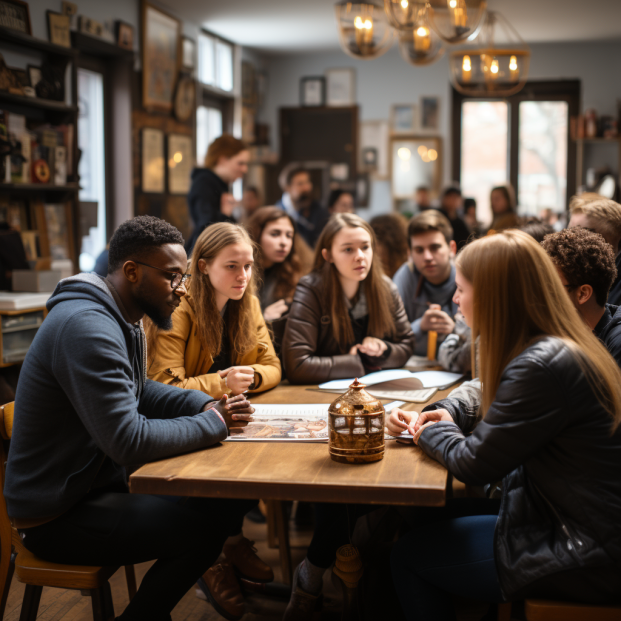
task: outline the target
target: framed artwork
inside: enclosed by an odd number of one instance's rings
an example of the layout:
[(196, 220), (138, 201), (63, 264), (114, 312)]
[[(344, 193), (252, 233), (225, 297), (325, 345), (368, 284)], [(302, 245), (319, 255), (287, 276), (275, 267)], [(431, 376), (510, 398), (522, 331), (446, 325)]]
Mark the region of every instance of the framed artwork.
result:
[(339, 107), (342, 106), (352, 106), (356, 104), (355, 87), (355, 69), (330, 69), (325, 71), (326, 83), (326, 105)]
[(184, 36), (182, 39), (182, 68), (189, 71), (194, 71), (196, 64), (196, 45), (195, 41), (189, 38)]
[(308, 107), (319, 106), (325, 106), (326, 79), (322, 76), (314, 76), (312, 77), (303, 77), (300, 81), (300, 105)]
[(377, 167), (378, 157), (378, 153), (377, 148), (373, 147), (366, 147), (362, 149), (362, 161), (364, 168), (368, 171), (374, 171)]
[(167, 138), (168, 142), (168, 190), (170, 194), (187, 194), (190, 189), (191, 174), (194, 163), (193, 150), (193, 142), (190, 136), (178, 134), (169, 134)]
[(143, 107), (169, 112), (172, 108), (174, 91), (178, 76), (181, 26), (180, 21), (149, 4), (143, 0), (142, 7), (142, 57), (143, 79)]
[[(373, 172), (373, 179), (384, 180), (389, 179), (388, 144), (389, 146), (389, 125), (388, 121), (382, 120), (376, 121), (362, 121), (359, 125), (359, 143), (360, 147), (359, 162), (359, 168), (363, 171)], [(375, 165), (369, 164), (367, 158), (371, 152), (375, 152)]]
[(398, 104), (392, 106), (391, 117), (391, 133), (396, 134), (401, 134), (406, 133), (410, 134), (416, 132), (416, 105), (412, 104)]
[(165, 189), (164, 148), (164, 134), (161, 130), (152, 128), (142, 128), (142, 190), (146, 193), (164, 193)]
[(246, 107), (254, 107), (257, 102), (255, 83), (255, 70), (253, 64), (243, 60), (241, 68), (241, 76), (242, 104)]
[(433, 194), (437, 196), (441, 191), (442, 171), (442, 142), (440, 137), (435, 137), (415, 135), (391, 136), (389, 149), (390, 155), (390, 172), (392, 184), (393, 199), (412, 199), (416, 188), (420, 186), (426, 186), (430, 188)]
[(29, 7), (27, 3), (20, 0), (0, 0), (0, 26), (9, 29), (16, 30), (25, 34), (32, 35), (31, 21), (30, 18)]
[(426, 131), (437, 132), (439, 129), (439, 97), (425, 97), (421, 97), (420, 109), (421, 113), (420, 124), (420, 129)]
[(91, 35), (91, 36), (100, 37), (103, 35), (104, 29), (103, 24), (97, 21), (82, 15), (78, 16), (78, 30), (83, 33)]
[(130, 25), (121, 21), (116, 21), (116, 42), (118, 46), (124, 49), (130, 50), (134, 50), (134, 28)]
[(70, 16), (57, 13), (47, 10), (48, 34), (50, 42), (57, 45), (65, 47), (71, 47), (70, 28), (71, 18)]

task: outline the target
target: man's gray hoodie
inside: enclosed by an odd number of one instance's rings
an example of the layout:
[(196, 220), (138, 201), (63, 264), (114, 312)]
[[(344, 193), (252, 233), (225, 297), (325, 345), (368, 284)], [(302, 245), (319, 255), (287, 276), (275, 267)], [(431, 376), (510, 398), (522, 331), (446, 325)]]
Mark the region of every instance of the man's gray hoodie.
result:
[(124, 466), (148, 462), (209, 446), (227, 437), (226, 425), (215, 410), (200, 411), (213, 398), (198, 391), (181, 389), (148, 380), (145, 375), (146, 348), (142, 328), (125, 320), (104, 280), (92, 273), (61, 280), (47, 304), (49, 312), (27, 354), (21, 371), (16, 394), (14, 426), (8, 460), (4, 490), (9, 516), (23, 520), (43, 520), (61, 515), (76, 503), (90, 490), (125, 480)]

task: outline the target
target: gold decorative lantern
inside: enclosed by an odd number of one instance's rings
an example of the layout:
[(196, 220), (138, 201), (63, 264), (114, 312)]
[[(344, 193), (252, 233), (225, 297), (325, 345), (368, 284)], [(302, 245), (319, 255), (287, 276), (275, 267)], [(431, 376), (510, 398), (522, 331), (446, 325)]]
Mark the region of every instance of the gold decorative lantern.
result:
[(385, 446), (384, 439), (385, 417), (385, 411), (382, 403), (364, 390), (365, 385), (360, 383), (357, 377), (347, 392), (332, 403), (329, 408), (329, 449), (331, 458), (335, 461), (343, 463), (367, 463), (383, 460)]
[(486, 9), (486, 0), (427, 0), (431, 24), (441, 38), (446, 42), (450, 44), (462, 43), (466, 41), (472, 41), (477, 35), (481, 26)]
[(402, 29), (398, 31), (399, 44), (400, 54), (405, 61), (416, 66), (431, 64), (441, 58), (444, 52), (443, 42), (434, 30), (430, 26), (428, 19), (426, 4), (418, 4), (411, 21), (412, 26), (408, 29)]

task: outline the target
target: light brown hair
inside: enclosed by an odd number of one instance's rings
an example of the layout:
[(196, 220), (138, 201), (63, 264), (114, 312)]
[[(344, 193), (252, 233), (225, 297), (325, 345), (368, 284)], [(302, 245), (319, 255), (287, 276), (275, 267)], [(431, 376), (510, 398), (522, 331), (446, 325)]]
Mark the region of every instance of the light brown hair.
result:
[(411, 248), (411, 237), (430, 232), (440, 232), (444, 237), (448, 245), (453, 239), (453, 229), (448, 219), (440, 212), (434, 209), (429, 209), (418, 214), (411, 219), (408, 225), (407, 233), (408, 239), (408, 244)]
[(316, 246), (313, 270), (322, 274), (325, 286), (324, 290), (330, 305), (330, 313), (333, 335), (343, 353), (353, 344), (354, 335), (343, 292), (335, 265), (325, 260), (322, 253), (323, 248), (331, 252), (334, 239), (338, 232), (345, 228), (362, 228), (369, 234), (374, 257), (365, 281), (365, 294), (369, 314), (368, 335), (379, 338), (393, 337), (396, 330), (391, 301), (392, 296), (376, 253), (377, 244), (373, 230), (368, 223), (355, 214), (339, 213), (332, 216), (324, 228)]
[(266, 226), (270, 223), (287, 217), (294, 231), (291, 250), (283, 262), (275, 265), (276, 275), (276, 285), (274, 293), (276, 299), (284, 299), (291, 298), (299, 280), (303, 274), (302, 262), (296, 251), (296, 226), (291, 216), (281, 209), (273, 206), (258, 208), (249, 219), (246, 225), (248, 232), (258, 247), (257, 261), (256, 265), (262, 276), (264, 270), (262, 249), (260, 243), (261, 237)]
[(225, 248), (233, 244), (246, 243), (253, 249), (253, 255), (256, 256), (256, 247), (245, 229), (240, 226), (229, 223), (217, 223), (209, 226), (198, 237), (191, 257), (190, 268), (191, 277), (189, 291), (194, 303), (194, 308), (198, 329), (198, 334), (202, 347), (209, 352), (214, 359), (220, 353), (224, 327), (227, 326), (231, 352), (231, 358), (234, 365), (248, 351), (255, 347), (257, 342), (256, 326), (253, 320), (252, 309), (252, 298), (256, 290), (256, 278), (254, 268), (250, 280), (244, 294), (240, 300), (229, 299), (226, 308), (224, 321), (221, 316), (216, 303), (216, 294), (208, 275), (204, 274), (199, 270), (198, 263), (200, 259), (204, 259), (209, 266)]
[[(570, 212), (572, 216), (575, 214), (584, 214), (597, 225), (597, 232), (608, 238), (613, 239), (621, 240), (621, 205), (613, 200), (607, 199), (591, 193), (590, 195), (582, 195), (572, 198), (570, 202)], [(615, 253), (619, 248), (614, 248)]]
[(401, 214), (395, 213), (390, 213), (377, 216), (372, 219), (369, 224), (374, 231), (378, 248), (378, 253), (381, 259), (383, 268), (387, 275), (392, 278), (397, 270), (408, 260), (408, 245), (407, 222)]
[(241, 152), (248, 150), (248, 146), (242, 141), (229, 134), (222, 134), (219, 138), (215, 139), (209, 146), (205, 158), (204, 165), (206, 168), (213, 169), (222, 157), (226, 158), (230, 158), (235, 156)]
[[(602, 343), (593, 334), (569, 300), (552, 261), (540, 245), (523, 231), (509, 230), (472, 242), (457, 255), (456, 268), (473, 285), (473, 313), (472, 342), (480, 338), (478, 352), (479, 374), (482, 384), (482, 399), (481, 412), (484, 416), (494, 399), (505, 367), (537, 338), (549, 335), (563, 340), (578, 362), (598, 400), (614, 420), (613, 430), (621, 423), (621, 371)], [(473, 349), (473, 369), (476, 368)]]

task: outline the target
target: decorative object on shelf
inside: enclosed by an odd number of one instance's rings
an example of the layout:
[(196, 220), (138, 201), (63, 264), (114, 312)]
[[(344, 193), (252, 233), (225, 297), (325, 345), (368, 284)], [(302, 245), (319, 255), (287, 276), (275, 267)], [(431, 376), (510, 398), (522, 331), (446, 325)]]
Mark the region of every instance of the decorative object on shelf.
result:
[(165, 13), (143, 0), (142, 7), (142, 57), (143, 79), (143, 107), (168, 111), (172, 110), (174, 89), (177, 79), (179, 60), (179, 44), (181, 33), (181, 21)]
[(416, 131), (416, 118), (417, 106), (414, 104), (398, 104), (392, 106), (391, 115), (391, 133), (396, 134), (401, 134), (406, 133), (410, 134)]
[(40, 183), (49, 183), (51, 175), (49, 166), (46, 160), (40, 159), (34, 162), (32, 166), (33, 177), (33, 181)]
[(78, 16), (78, 17), (78, 31), (87, 34), (97, 37), (102, 37), (104, 28), (102, 23), (82, 15)]
[(326, 105), (335, 107), (352, 106), (356, 104), (355, 87), (355, 69), (329, 69), (325, 71), (326, 83)]
[(70, 28), (70, 16), (57, 13), (47, 10), (48, 33), (50, 42), (57, 45), (65, 47), (71, 47)]
[(37, 97), (57, 101), (64, 101), (65, 97), (65, 84), (64, 80), (65, 72), (65, 64), (56, 65), (48, 61), (43, 61), (41, 68), (41, 79), (35, 88)]
[(32, 35), (31, 20), (30, 21), (29, 4), (20, 0), (0, 0), (0, 27), (18, 31), (28, 35)]
[(466, 41), (472, 41), (478, 34), (484, 19), (486, 11), (486, 0), (428, 0), (427, 2), (431, 26), (443, 40), (450, 44), (462, 43)]
[(0, 54), (0, 90), (7, 90), (14, 94), (22, 94), (22, 90), (17, 77), (10, 68), (7, 67), (2, 54)]
[(27, 65), (27, 69), (30, 85), (32, 87), (36, 89), (36, 87), (42, 78), (41, 68), (33, 65)]
[(362, 149), (362, 164), (364, 168), (368, 172), (372, 172), (377, 169), (378, 157), (378, 153), (377, 148), (373, 147), (367, 147)]
[(242, 141), (251, 145), (255, 143), (255, 112), (253, 108), (245, 106), (242, 106)]
[(599, 123), (600, 129), (600, 133), (603, 138), (609, 138), (613, 139), (618, 137), (618, 125), (617, 121), (613, 116), (609, 115), (603, 115), (600, 119)]
[(325, 105), (326, 97), (326, 79), (322, 76), (314, 76), (310, 77), (303, 77), (300, 81), (300, 105), (308, 107), (319, 107)]
[(355, 379), (346, 393), (338, 397), (329, 407), (329, 452), (332, 460), (342, 463), (357, 464), (375, 462), (383, 459), (385, 447), (384, 437), (385, 419), (385, 411), (381, 402), (364, 391), (365, 385)]
[(335, 163), (330, 165), (330, 179), (334, 181), (347, 181), (349, 177), (349, 167), (347, 163)]
[(176, 89), (174, 101), (174, 113), (176, 118), (182, 122), (187, 122), (194, 112), (196, 99), (196, 85), (193, 78), (186, 76), (182, 76), (179, 81)]
[(420, 100), (420, 127), (421, 131), (427, 131), (438, 132), (439, 128), (439, 97), (422, 96)]
[(190, 189), (190, 180), (192, 169), (194, 164), (193, 151), (193, 142), (190, 136), (175, 134), (168, 134), (168, 192), (171, 194), (187, 194)]
[(164, 143), (164, 134), (161, 130), (152, 128), (142, 128), (142, 191), (146, 193), (164, 193), (165, 189)]
[(391, 188), (394, 199), (411, 199), (416, 188), (420, 186), (428, 186), (434, 195), (440, 194), (442, 178), (441, 151), (441, 139), (437, 137), (430, 137), (413, 135), (392, 137), (390, 141), (390, 148)]
[(341, 46), (345, 53), (352, 57), (366, 60), (376, 58), (388, 51), (394, 40), (394, 33), (388, 22), (383, 6), (373, 0), (342, 0), (334, 6)]
[(58, 259), (63, 260), (69, 258), (69, 242), (67, 222), (67, 208), (65, 204), (45, 204), (45, 217), (47, 228), (47, 235), (49, 243), (50, 254), (53, 259)]
[(61, 4), (61, 11), (63, 15), (69, 16), (70, 20), (70, 28), (75, 31), (76, 24), (75, 22), (78, 9), (77, 4), (63, 0)]
[(130, 50), (134, 50), (134, 30), (133, 26), (121, 21), (116, 21), (116, 42), (118, 46), (124, 49)]
[(359, 143), (361, 151), (359, 159), (361, 170), (368, 170), (365, 164), (364, 155), (364, 151), (367, 149), (375, 150), (377, 154), (377, 161), (373, 176), (374, 179), (381, 180), (387, 180), (389, 177), (388, 154), (389, 136), (389, 125), (388, 121), (383, 120), (379, 121), (362, 121), (359, 125)]
[(196, 64), (196, 44), (194, 40), (184, 36), (182, 39), (182, 68), (187, 71), (192, 72), (194, 71)]
[(596, 110), (591, 108), (586, 110), (584, 114), (584, 136), (589, 139), (597, 137), (598, 119)]
[(241, 86), (242, 106), (255, 108), (257, 102), (257, 97), (255, 85), (255, 73), (254, 64), (243, 60), (241, 68)]
[(471, 96), (510, 96), (520, 91), (525, 85), (528, 75), (530, 59), (530, 49), (510, 23), (500, 13), (488, 11), (482, 28), (476, 42), (476, 46), (468, 46), (450, 54), (450, 77), (455, 88), (461, 93)]

